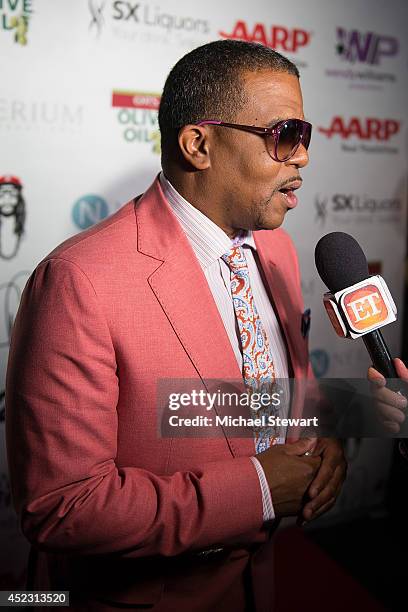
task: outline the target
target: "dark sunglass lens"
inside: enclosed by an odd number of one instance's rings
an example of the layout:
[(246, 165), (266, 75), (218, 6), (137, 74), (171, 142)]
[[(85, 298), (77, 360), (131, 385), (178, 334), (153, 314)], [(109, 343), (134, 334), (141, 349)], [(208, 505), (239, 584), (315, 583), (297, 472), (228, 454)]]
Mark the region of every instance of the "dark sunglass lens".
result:
[(310, 124), (306, 124), (305, 127), (302, 140), (302, 143), (307, 150), (310, 144), (311, 136), (312, 129)]
[(283, 161), (289, 159), (296, 149), (300, 142), (302, 137), (302, 124), (295, 120), (290, 120), (284, 123), (278, 136), (277, 153), (278, 159)]

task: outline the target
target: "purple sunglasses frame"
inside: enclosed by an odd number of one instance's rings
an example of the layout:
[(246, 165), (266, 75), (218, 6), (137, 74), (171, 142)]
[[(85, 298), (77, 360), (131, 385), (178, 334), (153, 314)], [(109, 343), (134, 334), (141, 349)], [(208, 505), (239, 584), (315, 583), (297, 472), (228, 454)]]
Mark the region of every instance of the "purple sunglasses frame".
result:
[[(281, 162), (288, 161), (295, 153), (300, 145), (303, 144), (307, 150), (310, 144), (312, 129), (312, 124), (308, 122), (298, 119), (289, 119), (280, 121), (271, 127), (260, 127), (229, 123), (224, 122), (217, 120), (202, 120), (196, 123), (196, 125), (215, 125), (225, 127), (233, 128), (249, 132), (263, 136), (271, 136), (273, 139), (274, 145), (273, 154), (267, 144), (267, 150), (274, 161)], [(301, 127), (300, 140), (294, 147), (289, 155), (282, 159), (279, 159), (277, 152), (280, 134), (284, 126), (287, 122), (295, 122)]]

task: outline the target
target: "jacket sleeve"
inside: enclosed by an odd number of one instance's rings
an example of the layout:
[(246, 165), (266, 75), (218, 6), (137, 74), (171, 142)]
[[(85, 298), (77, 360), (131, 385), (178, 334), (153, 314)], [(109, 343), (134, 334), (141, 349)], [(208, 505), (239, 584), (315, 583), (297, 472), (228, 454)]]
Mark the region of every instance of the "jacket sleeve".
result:
[(27, 283), (13, 329), (6, 382), (6, 436), (13, 499), (21, 518), (23, 531), (29, 540), (45, 550), (90, 554), (119, 553), (127, 556), (174, 555), (190, 549), (199, 549), (225, 543), (239, 535), (258, 532), (262, 525), (262, 498), (257, 473), (250, 457), (207, 463), (192, 470), (161, 476), (136, 467), (118, 467), (115, 462), (117, 446), (117, 406), (119, 387), (114, 348), (107, 323), (91, 282), (78, 265), (60, 257), (41, 262)]

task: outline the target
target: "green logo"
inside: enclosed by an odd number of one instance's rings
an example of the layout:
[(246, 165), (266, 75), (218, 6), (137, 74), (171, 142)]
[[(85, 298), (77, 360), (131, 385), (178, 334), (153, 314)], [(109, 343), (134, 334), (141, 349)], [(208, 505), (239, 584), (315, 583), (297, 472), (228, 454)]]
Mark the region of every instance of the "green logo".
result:
[(2, 30), (12, 32), (15, 43), (24, 46), (28, 44), (27, 36), (29, 21), (32, 11), (32, 0), (0, 0), (0, 29)]

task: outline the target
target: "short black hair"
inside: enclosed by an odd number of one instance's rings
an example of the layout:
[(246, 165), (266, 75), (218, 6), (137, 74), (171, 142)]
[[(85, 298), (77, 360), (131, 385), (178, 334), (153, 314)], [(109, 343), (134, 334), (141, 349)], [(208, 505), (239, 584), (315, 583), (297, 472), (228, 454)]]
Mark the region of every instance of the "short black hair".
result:
[(235, 40), (218, 40), (196, 48), (180, 59), (171, 70), (166, 80), (160, 104), (158, 117), (162, 144), (162, 152), (166, 151), (169, 145), (175, 141), (179, 129), (185, 125), (204, 119), (216, 119), (232, 122), (237, 112), (245, 104), (245, 96), (240, 77), (246, 72), (266, 70), (288, 73), (299, 77), (299, 72), (295, 64), (277, 52), (261, 44)]

